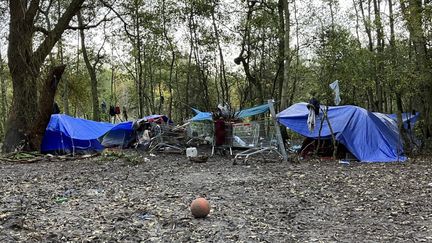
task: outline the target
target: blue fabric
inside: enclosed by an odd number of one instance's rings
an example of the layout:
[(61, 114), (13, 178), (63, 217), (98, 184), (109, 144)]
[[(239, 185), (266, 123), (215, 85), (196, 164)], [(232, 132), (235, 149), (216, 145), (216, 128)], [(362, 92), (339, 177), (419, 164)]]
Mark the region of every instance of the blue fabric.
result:
[(192, 109), (196, 114), (195, 116), (190, 119), (190, 121), (202, 121), (207, 120), (212, 121), (213, 119), (212, 113), (210, 112), (202, 112), (196, 109), (192, 108)]
[(47, 152), (58, 151), (67, 152), (81, 150), (94, 150), (98, 151), (104, 149), (97, 139), (115, 126), (109, 123), (92, 121), (78, 118), (74, 118), (63, 114), (56, 114), (51, 116), (49, 123), (47, 126), (41, 147), (41, 152)]
[[(115, 125), (108, 131), (100, 136), (99, 140), (103, 146), (108, 147), (121, 146), (125, 146), (135, 138), (133, 131), (134, 130), (133, 126), (134, 122), (130, 121), (126, 121)], [(136, 121), (136, 123), (140, 123), (142, 121), (147, 121), (151, 119), (155, 120), (161, 118), (167, 123), (171, 125), (175, 123), (165, 115), (150, 115), (142, 118)]]
[(133, 122), (131, 121), (125, 121), (127, 122), (122, 122), (114, 125), (114, 128), (113, 126), (111, 130), (110, 128), (110, 132), (112, 131), (123, 130), (121, 131), (125, 130), (132, 131), (133, 129)]
[(101, 137), (99, 139), (100, 143), (105, 147), (124, 147), (135, 138), (133, 134), (133, 122), (131, 121), (127, 121), (115, 125), (114, 127), (107, 132)]
[(264, 113), (268, 111), (269, 111), (270, 104), (266, 104), (262, 105), (246, 109), (236, 112), (235, 115), (238, 118), (244, 118), (260, 114)]
[[(420, 116), (420, 114), (421, 113), (417, 112), (414, 114), (408, 113), (404, 113), (402, 114), (402, 118), (405, 130), (406, 129), (412, 128), (415, 123), (416, 123)], [(396, 121), (397, 121), (397, 115), (395, 114), (388, 114), (389, 117)]]
[[(399, 136), (396, 124), (393, 119), (386, 119), (384, 114), (375, 114), (359, 107), (353, 106), (338, 106), (336, 107), (329, 107), (328, 112), (328, 116), (336, 139), (341, 143), (358, 159), (363, 162), (385, 162), (402, 161), (407, 160), (405, 156), (400, 155), (402, 148), (399, 141)], [(309, 132), (307, 125), (307, 118), (308, 114), (307, 103), (297, 103), (277, 114), (277, 118), (280, 123), (303, 136), (316, 139), (318, 137), (322, 116), (322, 112), (317, 117), (315, 131)], [(321, 134), (321, 138), (326, 139), (331, 139), (331, 133), (328, 124), (324, 120)]]

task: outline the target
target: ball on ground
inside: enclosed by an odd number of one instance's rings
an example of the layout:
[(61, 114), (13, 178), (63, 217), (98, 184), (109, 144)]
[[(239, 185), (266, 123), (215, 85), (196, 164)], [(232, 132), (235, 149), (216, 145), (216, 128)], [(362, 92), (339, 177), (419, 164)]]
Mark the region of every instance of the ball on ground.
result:
[(210, 205), (208, 201), (204, 198), (198, 198), (194, 200), (193, 200), (191, 204), (191, 209), (192, 215), (196, 218), (203, 218), (207, 216), (209, 214), (210, 210)]

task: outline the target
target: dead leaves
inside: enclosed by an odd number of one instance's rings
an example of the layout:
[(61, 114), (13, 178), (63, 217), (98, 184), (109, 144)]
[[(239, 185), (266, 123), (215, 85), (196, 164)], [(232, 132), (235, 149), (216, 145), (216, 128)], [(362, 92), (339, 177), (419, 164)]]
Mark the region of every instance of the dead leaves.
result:
[[(115, 151), (101, 156), (71, 160), (67, 157), (44, 157), (40, 163), (21, 164), (18, 160), (26, 161), (41, 157), (37, 154), (17, 155), (8, 158), (16, 162), (0, 164), (0, 240), (9, 241), (180, 241), (188, 242), (229, 241), (254, 242), (321, 241), (346, 241), (350, 242), (367, 240), (372, 242), (412, 240), (431, 241), (432, 208), (430, 197), (432, 191), (429, 161), (410, 164), (352, 164), (343, 167), (336, 162), (321, 162), (313, 161), (292, 165), (284, 163), (264, 163), (254, 162), (247, 166), (232, 166), (230, 160), (222, 157), (210, 157), (207, 163), (196, 163), (189, 161), (185, 156), (171, 155), (153, 155)], [(211, 214), (206, 219), (195, 219), (190, 215), (189, 204), (198, 196), (205, 196), (211, 204)]]

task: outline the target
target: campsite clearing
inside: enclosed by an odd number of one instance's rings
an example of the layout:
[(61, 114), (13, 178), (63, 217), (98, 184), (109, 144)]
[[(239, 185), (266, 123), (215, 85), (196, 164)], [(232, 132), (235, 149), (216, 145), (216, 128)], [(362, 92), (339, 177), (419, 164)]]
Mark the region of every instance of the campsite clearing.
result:
[[(298, 164), (254, 162), (249, 165), (233, 165), (229, 159), (215, 156), (209, 159), (207, 163), (194, 163), (179, 155), (163, 155), (139, 157), (128, 153), (121, 156), (106, 155), (78, 161), (46, 162), (23, 164), (0, 162), (0, 241), (179, 241), (184, 242), (207, 241), (279, 242), (296, 241), (352, 242), (367, 241), (373, 242), (432, 241), (432, 179), (431, 158), (410, 160), (405, 163), (366, 164), (352, 163), (348, 166), (332, 161), (305, 161)], [(191, 216), (189, 205), (199, 195), (207, 198), (212, 208), (209, 216), (204, 219), (196, 219)]]

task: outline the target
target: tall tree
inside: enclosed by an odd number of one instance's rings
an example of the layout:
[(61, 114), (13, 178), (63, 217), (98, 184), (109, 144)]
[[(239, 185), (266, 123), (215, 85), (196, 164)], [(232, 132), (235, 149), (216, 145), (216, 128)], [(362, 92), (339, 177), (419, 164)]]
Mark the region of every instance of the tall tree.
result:
[[(83, 4), (84, 0), (71, 0), (65, 11), (61, 16), (51, 31), (49, 31), (36, 24), (36, 17), (40, 12), (40, 0), (26, 1), (22, 0), (9, 1), (10, 18), (8, 56), (8, 64), (12, 79), (13, 89), (12, 107), (7, 122), (7, 130), (3, 147), (4, 151), (11, 151), (18, 148), (21, 143), (27, 149), (39, 150), (43, 134), (50, 117), (52, 110), (52, 103), (47, 107), (40, 107), (40, 102), (38, 99), (38, 88), (37, 81), (40, 76), (41, 68), (46, 58), (67, 27), (72, 18), (77, 12)], [(48, 78), (51, 82), (45, 82), (40, 91), (50, 91), (55, 93), (60, 77), (60, 69), (55, 69), (49, 74), (56, 75)], [(39, 45), (34, 39), (34, 32), (41, 31), (45, 35), (42, 42)], [(46, 101), (49, 97), (41, 97), (41, 101)]]
[(90, 83), (92, 99), (93, 121), (100, 121), (99, 102), (97, 86), (98, 86), (98, 82), (96, 72), (96, 67), (100, 62), (102, 57), (100, 53), (103, 48), (106, 38), (104, 38), (104, 42), (101, 46), (99, 50), (94, 58), (95, 59), (93, 63), (91, 63), (89, 55), (86, 46), (83, 18), (81, 12), (78, 12), (77, 17), (78, 15), (78, 21), (80, 29), (80, 33), (81, 47), (84, 61), (88, 72), (90, 77)]
[(284, 34), (285, 32), (284, 39), (284, 63), (283, 76), (284, 76), (282, 88), (280, 91), (281, 95), (281, 106), (284, 107), (288, 107), (289, 101), (289, 93), (290, 71), (291, 62), (290, 47), (290, 32), (291, 28), (290, 23), (290, 12), (288, 0), (283, 0), (284, 18), (285, 22), (284, 25), (285, 29)]
[(410, 39), (413, 44), (416, 64), (416, 73), (419, 80), (422, 92), (419, 94), (422, 100), (423, 108), (423, 114), (425, 119), (424, 134), (427, 138), (432, 136), (432, 110), (430, 105), (432, 102), (432, 81), (431, 62), (427, 47), (427, 41), (423, 27), (423, 19), (424, 7), (422, 1), (416, 0), (400, 0), (400, 4), (403, 15), (406, 22), (407, 28), (410, 34)]

